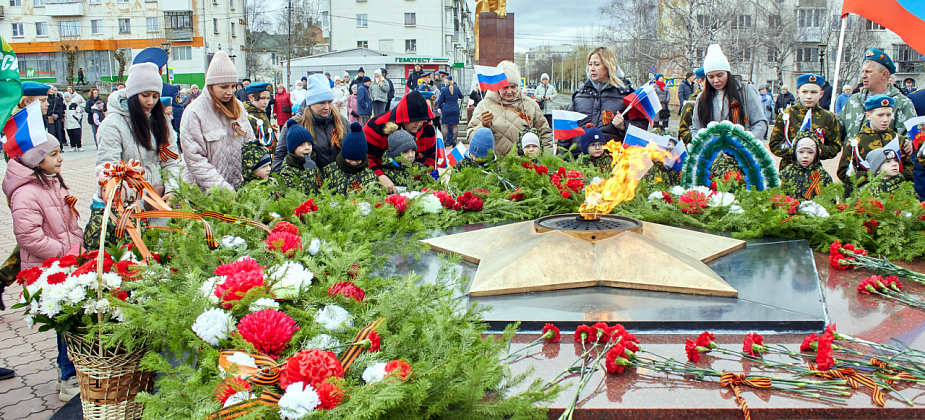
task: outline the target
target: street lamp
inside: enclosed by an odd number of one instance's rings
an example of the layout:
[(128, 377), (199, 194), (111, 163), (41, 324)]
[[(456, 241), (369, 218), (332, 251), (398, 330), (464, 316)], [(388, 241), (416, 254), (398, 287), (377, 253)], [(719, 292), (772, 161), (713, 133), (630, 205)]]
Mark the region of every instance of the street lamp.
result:
[(819, 49), (820, 72), (824, 79), (826, 77), (825, 70), (825, 52), (827, 45), (823, 42), (818, 45)]

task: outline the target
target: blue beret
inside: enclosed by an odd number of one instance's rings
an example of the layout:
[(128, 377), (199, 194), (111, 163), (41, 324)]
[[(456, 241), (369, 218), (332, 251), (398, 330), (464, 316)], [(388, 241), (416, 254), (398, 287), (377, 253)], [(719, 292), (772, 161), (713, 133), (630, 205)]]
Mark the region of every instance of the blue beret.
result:
[(43, 96), (48, 94), (48, 90), (52, 87), (51, 86), (33, 81), (26, 81), (21, 84), (23, 96)]
[(701, 67), (696, 70), (695, 69), (695, 74), (696, 78), (698, 78), (702, 79), (706, 78), (706, 75), (703, 67), (701, 65)]
[(160, 68), (166, 65), (168, 60), (168, 54), (164, 49), (156, 47), (149, 47), (138, 53), (135, 57), (132, 64), (147, 63), (153, 63), (159, 68)]
[(864, 60), (866, 61), (868, 60), (876, 62), (882, 65), (887, 68), (890, 74), (896, 73), (896, 68), (892, 60), (886, 53), (879, 49), (875, 48), (871, 48), (866, 50)]
[(878, 108), (885, 107), (893, 107), (894, 101), (891, 97), (881, 94), (877, 94), (868, 97), (865, 101), (865, 109), (868, 111)]
[(435, 93), (430, 91), (420, 91), (420, 92), (425, 99), (433, 99), (435, 95)]
[(256, 93), (264, 91), (270, 91), (272, 96), (272, 84), (265, 82), (261, 82), (257, 83), (252, 83), (248, 85), (246, 89), (246, 93), (249, 94)]
[(163, 106), (165, 107), (170, 106), (172, 106), (173, 97), (161, 97), (160, 100), (161, 101)]
[(797, 80), (797, 90), (801, 86), (808, 83), (816, 84), (820, 87), (822, 87), (825, 81), (824, 77), (819, 75), (811, 74), (804, 74), (799, 76)]

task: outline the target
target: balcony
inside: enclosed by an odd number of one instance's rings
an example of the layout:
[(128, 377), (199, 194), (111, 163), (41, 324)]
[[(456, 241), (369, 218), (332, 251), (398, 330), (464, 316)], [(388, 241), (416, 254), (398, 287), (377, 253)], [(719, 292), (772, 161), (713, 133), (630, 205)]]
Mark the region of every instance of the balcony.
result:
[(84, 16), (84, 3), (78, 1), (69, 3), (57, 3), (47, 2), (45, 8), (46, 16), (57, 17)]
[(906, 61), (902, 62), (896, 62), (897, 73), (925, 73), (925, 62), (921, 61)]
[(192, 11), (192, 0), (163, 0), (163, 11)]
[(167, 28), (169, 29), (165, 29), (165, 37), (167, 41), (191, 41), (193, 38), (193, 32), (192, 28), (185, 28), (173, 29)]

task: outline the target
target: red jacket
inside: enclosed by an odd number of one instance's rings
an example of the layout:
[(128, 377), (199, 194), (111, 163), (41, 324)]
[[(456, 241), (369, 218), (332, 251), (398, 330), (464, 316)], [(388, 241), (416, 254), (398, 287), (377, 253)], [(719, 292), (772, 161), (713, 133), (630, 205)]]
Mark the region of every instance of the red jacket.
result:
[(283, 86), (283, 93), (276, 93), (274, 103), (274, 108), (273, 110), (277, 120), (277, 125), (281, 127), (291, 118), (292, 114), (291, 112), (283, 112), (283, 107), (289, 107), (290, 111), (292, 106), (290, 95)]
[(434, 117), (433, 112), (424, 103), (423, 95), (415, 91), (404, 96), (398, 105), (388, 113), (371, 120), (364, 126), (364, 131), (368, 144), (369, 167), (379, 176), (384, 175), (380, 166), (383, 154), (388, 148), (388, 136), (392, 132), (386, 132), (386, 123), (391, 122), (398, 124), (413, 121), (420, 121), (427, 117), (426, 121), (414, 135), (416, 139), (417, 149), (416, 161), (433, 168), (436, 164), (436, 131), (430, 120)]

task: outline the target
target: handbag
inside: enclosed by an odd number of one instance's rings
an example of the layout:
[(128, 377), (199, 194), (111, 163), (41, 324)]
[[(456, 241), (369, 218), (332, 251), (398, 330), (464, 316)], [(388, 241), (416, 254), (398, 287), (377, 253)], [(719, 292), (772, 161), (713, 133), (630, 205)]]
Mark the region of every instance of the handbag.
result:
[(283, 106), (282, 108), (282, 112), (285, 113), (292, 113), (292, 107), (290, 106)]

